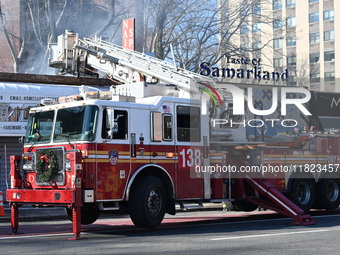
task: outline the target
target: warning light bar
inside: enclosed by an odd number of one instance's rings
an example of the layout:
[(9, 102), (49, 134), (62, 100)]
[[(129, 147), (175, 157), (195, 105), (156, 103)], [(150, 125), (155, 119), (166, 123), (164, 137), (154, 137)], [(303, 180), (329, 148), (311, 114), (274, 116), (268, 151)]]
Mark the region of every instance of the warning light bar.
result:
[(73, 95), (71, 96), (59, 97), (58, 101), (60, 102), (58, 103), (64, 103), (78, 101), (83, 100), (83, 97), (79, 95)]
[(112, 100), (112, 92), (110, 91), (87, 91), (85, 94), (81, 95), (76, 95), (60, 97), (58, 98), (59, 103), (65, 103), (79, 101), (84, 100), (84, 96), (86, 100), (92, 100), (96, 99), (101, 100)]
[(87, 91), (85, 95), (86, 99), (94, 99), (107, 100), (111, 100), (112, 98), (112, 92), (110, 91)]

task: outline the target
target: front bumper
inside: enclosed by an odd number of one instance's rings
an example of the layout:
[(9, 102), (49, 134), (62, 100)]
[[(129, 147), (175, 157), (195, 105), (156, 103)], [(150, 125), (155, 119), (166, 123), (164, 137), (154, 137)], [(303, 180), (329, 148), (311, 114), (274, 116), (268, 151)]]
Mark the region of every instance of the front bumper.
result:
[(76, 195), (74, 190), (39, 190), (19, 189), (7, 189), (6, 192), (6, 201), (14, 203), (20, 203), (43, 204), (71, 204), (75, 203), (75, 199)]

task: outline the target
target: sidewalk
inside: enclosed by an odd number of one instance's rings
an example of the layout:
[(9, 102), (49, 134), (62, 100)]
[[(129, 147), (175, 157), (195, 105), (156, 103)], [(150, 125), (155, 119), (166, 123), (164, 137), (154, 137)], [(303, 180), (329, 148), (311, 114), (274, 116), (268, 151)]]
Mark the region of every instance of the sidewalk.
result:
[[(34, 207), (31, 205), (23, 205), (19, 207), (19, 221), (27, 221), (25, 222), (33, 221), (54, 220), (63, 219), (67, 220), (68, 218), (65, 211), (64, 207)], [(186, 205), (184, 210), (176, 203), (176, 209), (179, 213), (179, 211), (186, 211), (209, 210), (223, 210), (222, 205), (223, 204), (205, 203), (199, 207), (195, 204), (191, 205)], [(0, 222), (10, 222), (11, 211), (10, 210), (9, 203), (4, 202), (4, 206), (5, 216), (0, 216)]]

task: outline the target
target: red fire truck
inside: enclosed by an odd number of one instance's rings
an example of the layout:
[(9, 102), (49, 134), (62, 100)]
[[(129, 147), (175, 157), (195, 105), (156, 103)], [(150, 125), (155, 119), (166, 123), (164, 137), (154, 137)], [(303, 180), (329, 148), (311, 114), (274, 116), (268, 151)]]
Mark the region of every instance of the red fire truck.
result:
[[(320, 208), (336, 208), (339, 204), (339, 178), (336, 169), (325, 182), (322, 174), (310, 175), (305, 166), (298, 167), (289, 171), (271, 172), (263, 171), (263, 166), (270, 164), (283, 166), (292, 162), (296, 165), (310, 164), (313, 159), (323, 167), (330, 163), (331, 157), (327, 157), (325, 147), (330, 149), (329, 155), (337, 154), (339, 142), (328, 137), (319, 139), (319, 135), (294, 135), (294, 141), (264, 143), (247, 140), (244, 126), (238, 125), (231, 127), (224, 125), (212, 126), (212, 118), (228, 118), (240, 122), (243, 116), (232, 115), (232, 100), (227, 92), (214, 89), (212, 79), (176, 67), (171, 64), (139, 53), (126, 50), (96, 38), (79, 38), (70, 31), (58, 37), (58, 44), (51, 46), (50, 66), (62, 69), (64, 73), (88, 75), (92, 73), (104, 72), (107, 77), (119, 81), (121, 85), (112, 86), (109, 91), (98, 91), (82, 86), (80, 94), (60, 98), (58, 103), (47, 99), (42, 102), (43, 106), (30, 109), (27, 131), (24, 141), (24, 152), (22, 156), (11, 156), (11, 186), (5, 194), (11, 205), (12, 232), (17, 233), (19, 204), (33, 204), (55, 206), (64, 206), (73, 224), (73, 230), (76, 239), (80, 238), (80, 224), (92, 224), (99, 216), (101, 211), (112, 210), (128, 212), (134, 224), (140, 227), (152, 228), (158, 226), (166, 213), (175, 214), (175, 203), (187, 201), (228, 202), (233, 209), (251, 211), (261, 206), (275, 210), (294, 219), (295, 224), (307, 225), (314, 223), (310, 216), (303, 211), (314, 207), (315, 186), (319, 193), (317, 201), (330, 200), (332, 204), (318, 204)], [(294, 203), (277, 189), (287, 193)], [(290, 146), (298, 143), (300, 147), (295, 149)], [(270, 177), (271, 182), (262, 177)]]

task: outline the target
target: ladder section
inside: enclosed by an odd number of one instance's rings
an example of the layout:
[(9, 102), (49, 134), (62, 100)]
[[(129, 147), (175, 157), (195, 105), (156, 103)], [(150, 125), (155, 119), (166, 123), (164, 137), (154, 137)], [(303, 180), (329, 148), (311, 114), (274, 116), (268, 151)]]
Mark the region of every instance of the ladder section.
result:
[[(240, 175), (236, 178), (234, 178), (234, 186), (237, 188), (232, 189), (232, 195), (237, 198), (242, 200), (247, 201), (260, 206), (264, 208), (273, 210), (279, 213), (289, 217), (293, 218), (293, 225), (311, 225), (315, 223), (309, 214), (305, 214), (305, 212), (280, 192), (269, 182), (265, 179), (254, 176), (250, 176), (248, 173), (242, 176)], [(246, 164), (247, 162), (243, 154), (239, 152), (239, 155), (226, 155), (228, 163), (237, 166), (241, 166), (241, 164)], [(249, 187), (253, 191), (249, 192)]]
[(84, 38), (78, 41), (87, 47), (98, 50), (99, 53), (101, 51), (105, 54), (114, 58), (118, 59), (118, 63), (124, 66), (128, 66), (138, 71), (138, 70), (148, 72), (154, 74), (154, 76), (161, 79), (166, 77), (169, 80), (173, 80), (180, 81), (185, 84), (193, 86), (199, 83), (203, 83), (214, 84), (212, 79), (184, 69), (176, 67), (175, 65), (153, 57), (147, 55), (143, 53), (138, 52), (125, 49), (117, 45), (104, 41), (99, 38)]
[(181, 97), (191, 97), (197, 94), (199, 99), (204, 92), (206, 92), (204, 99), (210, 97), (217, 106), (217, 99), (220, 106), (223, 105), (224, 96), (230, 96), (227, 91), (222, 92), (215, 89), (216, 85), (213, 78), (205, 76), (177, 67), (175, 63), (169, 63), (163, 60), (155, 58), (139, 52), (128, 50), (97, 37), (91, 38), (80, 38), (72, 32), (66, 32), (58, 37), (58, 43), (49, 43), (49, 65), (55, 68), (59, 68), (62, 74), (69, 73), (73, 75), (82, 73), (87, 74), (103, 75), (125, 85), (130, 90), (129, 85), (133, 85), (140, 83), (146, 85), (158, 85), (171, 87), (177, 90), (182, 90)]

